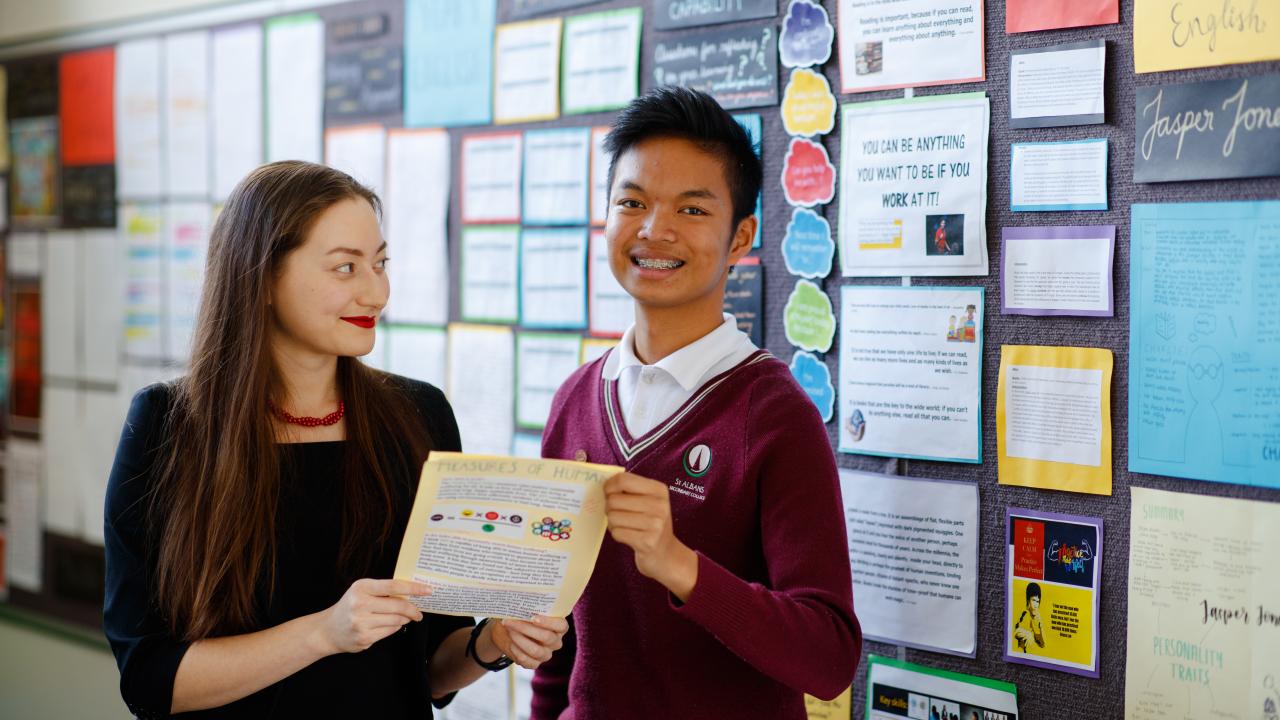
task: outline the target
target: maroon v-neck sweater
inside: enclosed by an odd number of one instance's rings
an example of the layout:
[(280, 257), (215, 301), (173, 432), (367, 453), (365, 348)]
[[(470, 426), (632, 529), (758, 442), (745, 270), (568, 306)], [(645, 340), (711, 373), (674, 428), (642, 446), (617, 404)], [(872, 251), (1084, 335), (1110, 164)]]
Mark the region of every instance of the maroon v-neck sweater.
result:
[(832, 698), (851, 684), (861, 651), (861, 632), (852, 608), (852, 588), (837, 471), (825, 428), (815, 408), (782, 362), (762, 350), (708, 382), (670, 418), (639, 438), (628, 435), (618, 403), (615, 384), (601, 377), (607, 355), (577, 370), (557, 392), (543, 439), (543, 456), (621, 465), (631, 472), (669, 484), (675, 535), (698, 553), (698, 584), (682, 605), (663, 586), (637, 572), (633, 551), (606, 536), (593, 575), (572, 616), (573, 630), (564, 648), (538, 670), (534, 680), (533, 720), (615, 720), (665, 718), (736, 718), (805, 719), (803, 693)]

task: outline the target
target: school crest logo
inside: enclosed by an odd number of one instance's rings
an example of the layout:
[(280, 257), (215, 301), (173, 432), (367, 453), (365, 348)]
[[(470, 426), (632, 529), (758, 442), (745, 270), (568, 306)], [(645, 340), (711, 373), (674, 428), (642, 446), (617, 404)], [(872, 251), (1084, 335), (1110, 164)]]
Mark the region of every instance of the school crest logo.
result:
[(683, 458), (684, 469), (689, 476), (697, 478), (706, 474), (710, 468), (712, 461), (712, 450), (705, 444), (697, 444), (686, 451)]

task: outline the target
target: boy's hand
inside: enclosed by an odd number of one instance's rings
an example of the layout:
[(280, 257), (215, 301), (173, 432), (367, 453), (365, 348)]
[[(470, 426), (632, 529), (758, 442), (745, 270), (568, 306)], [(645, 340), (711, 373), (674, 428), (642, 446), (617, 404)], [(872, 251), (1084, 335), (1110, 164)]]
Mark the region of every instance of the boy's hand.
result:
[(610, 534), (614, 540), (633, 549), (637, 568), (640, 573), (660, 583), (682, 601), (686, 600), (696, 584), (698, 563), (696, 554), (674, 535), (668, 487), (661, 482), (625, 472), (610, 477), (604, 484), (605, 506)]

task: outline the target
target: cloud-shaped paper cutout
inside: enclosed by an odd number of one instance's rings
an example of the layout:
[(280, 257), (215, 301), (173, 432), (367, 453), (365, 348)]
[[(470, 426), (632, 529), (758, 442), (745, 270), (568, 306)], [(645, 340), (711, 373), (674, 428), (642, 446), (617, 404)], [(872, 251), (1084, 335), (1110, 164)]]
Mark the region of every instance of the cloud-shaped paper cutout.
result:
[(835, 33), (825, 9), (807, 0), (792, 0), (783, 23), (779, 44), (781, 62), (787, 67), (805, 67), (823, 64), (829, 60)]
[(784, 162), (782, 181), (785, 199), (794, 206), (810, 207), (831, 202), (835, 194), (835, 169), (826, 150), (822, 145), (803, 138), (792, 138)]
[(788, 272), (808, 279), (825, 278), (831, 272), (835, 249), (829, 222), (812, 210), (795, 207), (782, 244), (782, 253)]
[(784, 310), (784, 329), (787, 339), (791, 344), (804, 350), (815, 352), (827, 352), (831, 347), (834, 337), (836, 321), (830, 299), (819, 286), (808, 280), (800, 279), (796, 284), (786, 303)]
[(818, 408), (824, 422), (830, 422), (834, 411), (835, 393), (829, 368), (813, 354), (805, 351), (796, 351), (789, 366), (791, 372), (801, 387)]
[(825, 76), (808, 69), (795, 69), (792, 73), (784, 94), (781, 110), (785, 131), (790, 135), (809, 136), (830, 133), (834, 127), (836, 111), (836, 99)]

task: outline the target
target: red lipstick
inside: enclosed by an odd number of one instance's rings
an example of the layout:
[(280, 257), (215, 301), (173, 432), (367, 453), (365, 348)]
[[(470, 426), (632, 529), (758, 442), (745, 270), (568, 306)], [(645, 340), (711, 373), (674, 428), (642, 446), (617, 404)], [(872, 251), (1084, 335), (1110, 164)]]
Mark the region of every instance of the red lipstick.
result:
[(359, 327), (369, 329), (373, 328), (376, 324), (376, 317), (372, 316), (349, 316), (347, 317), (342, 317), (341, 319)]

